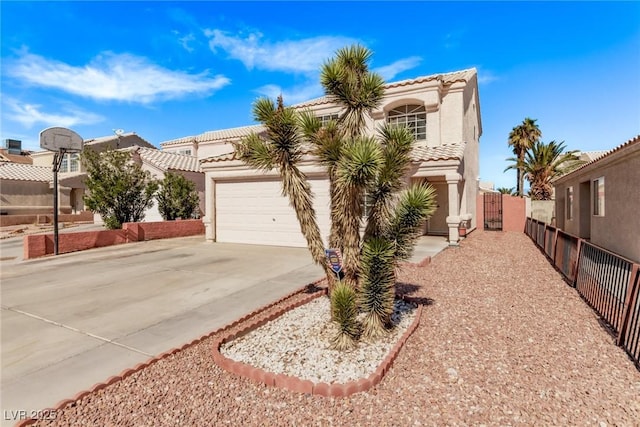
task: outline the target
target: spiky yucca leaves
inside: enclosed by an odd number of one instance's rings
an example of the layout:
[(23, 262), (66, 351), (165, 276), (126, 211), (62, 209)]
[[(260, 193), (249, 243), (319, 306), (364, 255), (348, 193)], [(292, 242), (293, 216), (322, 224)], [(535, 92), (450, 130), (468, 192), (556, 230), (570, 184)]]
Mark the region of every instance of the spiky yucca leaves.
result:
[(349, 140), (344, 143), (341, 157), (337, 164), (336, 175), (336, 201), (332, 211), (332, 218), (339, 220), (344, 227), (342, 243), (343, 265), (346, 283), (354, 288), (358, 285), (360, 249), (360, 234), (359, 230), (363, 206), (363, 199), (365, 190), (378, 173), (382, 164), (382, 151), (374, 137), (360, 137), (353, 140)]
[(378, 107), (382, 101), (384, 93), (384, 80), (380, 75), (369, 70), (368, 63), (372, 55), (371, 50), (359, 45), (353, 45), (338, 50), (335, 57), (324, 64), (321, 69), (321, 83), (329, 99), (344, 108), (339, 120), (349, 136), (353, 138), (361, 134), (365, 126), (365, 114)]
[(339, 282), (331, 294), (331, 309), (332, 319), (337, 323), (339, 330), (337, 334), (332, 341), (332, 348), (339, 350), (348, 350), (354, 348), (360, 333), (360, 326), (357, 321), (357, 298), (356, 291), (350, 286), (343, 282)]
[(404, 178), (410, 163), (410, 154), (415, 141), (414, 134), (406, 127), (385, 125), (378, 130), (379, 137), (381, 141), (383, 161), (380, 171), (373, 184), (369, 189), (368, 194), (371, 206), (368, 214), (364, 240), (382, 235), (384, 229), (389, 223), (395, 196), (403, 187), (405, 183)]
[(313, 194), (306, 176), (299, 170), (297, 163), (303, 154), (302, 139), (298, 128), (299, 119), (295, 110), (291, 108), (285, 108), (281, 97), (279, 97), (277, 108), (271, 100), (264, 98), (257, 100), (253, 109), (255, 119), (262, 122), (266, 126), (268, 139), (264, 140), (256, 134), (252, 134), (235, 145), (236, 153), (240, 159), (249, 165), (262, 170), (270, 170), (277, 168), (282, 180), (282, 195), (289, 198), (289, 203), (293, 207), (309, 249), (315, 262), (323, 267), (328, 278), (332, 273), (325, 260), (324, 246), (320, 233), (313, 204)]
[(395, 252), (394, 243), (382, 238), (374, 238), (365, 242), (361, 255), (362, 278), (359, 296), (359, 304), (362, 311), (366, 313), (363, 322), (363, 334), (366, 338), (375, 339), (385, 334), (391, 322), (391, 316), (393, 312), (395, 296), (395, 278), (394, 269), (395, 265), (394, 256)]
[[(320, 163), (326, 167), (329, 179), (330, 203), (330, 212), (336, 204), (336, 174), (337, 164), (342, 154), (342, 148), (344, 140), (342, 131), (338, 126), (337, 122), (331, 121), (323, 125), (318, 117), (309, 110), (305, 110), (300, 115), (300, 125), (306, 141), (312, 146), (312, 153), (318, 158)], [(332, 217), (329, 241), (329, 246), (333, 248), (342, 248), (342, 241), (344, 225), (341, 222), (342, 216)]]
[(430, 184), (420, 183), (422, 184), (414, 184), (402, 193), (396, 206), (387, 231), (384, 236), (389, 240), (395, 243), (395, 252), (394, 257), (396, 261), (406, 260), (411, 257), (416, 241), (421, 234), (420, 229), (424, 221), (434, 213), (437, 207), (436, 203), (435, 190)]

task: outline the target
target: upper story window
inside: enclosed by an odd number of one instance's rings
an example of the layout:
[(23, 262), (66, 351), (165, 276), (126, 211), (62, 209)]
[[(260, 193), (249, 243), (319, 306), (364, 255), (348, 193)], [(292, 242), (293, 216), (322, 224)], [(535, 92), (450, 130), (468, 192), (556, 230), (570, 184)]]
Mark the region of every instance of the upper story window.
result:
[(426, 140), (426, 111), (424, 105), (402, 105), (390, 110), (387, 115), (387, 122), (392, 125), (407, 126), (409, 130), (413, 132), (416, 140)]
[(190, 149), (182, 149), (177, 151), (177, 154), (188, 155), (192, 155), (192, 150)]
[(318, 118), (323, 126), (329, 122), (332, 121), (337, 121), (339, 118), (339, 114), (335, 113), (336, 114), (331, 114), (319, 116)]
[(62, 172), (75, 172), (79, 171), (80, 158), (78, 153), (67, 153), (63, 156), (59, 171)]
[(593, 215), (598, 216), (605, 216), (605, 184), (604, 177), (600, 177), (600, 178), (593, 180), (592, 184), (593, 200)]

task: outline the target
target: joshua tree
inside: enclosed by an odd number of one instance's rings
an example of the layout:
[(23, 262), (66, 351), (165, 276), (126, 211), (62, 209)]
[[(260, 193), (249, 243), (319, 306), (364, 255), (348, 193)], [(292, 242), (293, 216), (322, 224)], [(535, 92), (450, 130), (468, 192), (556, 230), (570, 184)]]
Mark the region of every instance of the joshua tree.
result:
[[(330, 181), (331, 225), (330, 246), (341, 250), (343, 257), (344, 282), (330, 288), (333, 319), (340, 324), (340, 332), (334, 341), (335, 348), (345, 349), (352, 346), (361, 332), (354, 317), (359, 308), (365, 312), (364, 336), (375, 337), (384, 333), (390, 322), (395, 296), (395, 269), (397, 261), (410, 257), (421, 223), (435, 211), (434, 189), (418, 184), (402, 193), (414, 138), (406, 128), (382, 126), (375, 137), (365, 135), (366, 115), (381, 102), (384, 87), (382, 78), (368, 69), (367, 63), (371, 56), (370, 51), (360, 45), (339, 50), (335, 58), (328, 61), (322, 68), (321, 81), (329, 98), (343, 109), (337, 120), (323, 125), (310, 111), (300, 112), (284, 107), (280, 98), (277, 109), (269, 100), (259, 99), (254, 106), (254, 117), (266, 125), (267, 139), (252, 134), (235, 147), (239, 158), (252, 166), (263, 169), (278, 168), (283, 182), (283, 194), (287, 195), (296, 213), (314, 260), (325, 267), (330, 285), (334, 274), (327, 269), (308, 182), (297, 166), (306, 147), (326, 169)], [(360, 231), (366, 195), (371, 203), (364, 235), (361, 240)]]
[[(509, 135), (508, 145), (512, 147), (515, 156), (520, 163), (524, 160), (525, 152), (536, 142), (540, 139), (542, 135), (540, 129), (536, 123), (536, 119), (533, 119), (526, 117), (521, 124), (513, 128)], [(522, 169), (517, 166), (517, 195), (523, 196), (524, 188), (524, 173)]]
[(571, 151), (565, 152), (564, 142), (557, 143), (555, 140), (547, 144), (539, 141), (533, 144), (525, 153), (524, 160), (520, 161), (516, 158), (508, 158), (513, 163), (506, 169), (513, 169), (518, 168), (524, 171), (524, 176), (530, 183), (530, 195), (533, 200), (551, 200), (553, 188), (551, 182), (555, 178), (564, 174), (570, 171), (584, 162), (580, 161), (576, 151)]

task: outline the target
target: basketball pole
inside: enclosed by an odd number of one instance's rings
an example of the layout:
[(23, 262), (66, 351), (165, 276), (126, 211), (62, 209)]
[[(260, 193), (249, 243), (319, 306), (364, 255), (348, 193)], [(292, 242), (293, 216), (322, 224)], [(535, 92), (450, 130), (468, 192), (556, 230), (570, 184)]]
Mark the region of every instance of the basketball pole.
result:
[(64, 148), (61, 148), (55, 153), (53, 161), (53, 165), (54, 203), (54, 211), (53, 215), (54, 231), (54, 255), (59, 255), (59, 243), (58, 210), (58, 172), (59, 170), (66, 151)]

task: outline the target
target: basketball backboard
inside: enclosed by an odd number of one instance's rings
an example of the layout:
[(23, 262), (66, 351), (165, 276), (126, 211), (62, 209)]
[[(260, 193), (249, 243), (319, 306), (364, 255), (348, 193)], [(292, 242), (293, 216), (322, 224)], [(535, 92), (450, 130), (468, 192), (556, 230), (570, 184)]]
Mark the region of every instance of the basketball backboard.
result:
[(60, 127), (51, 127), (40, 132), (40, 147), (50, 151), (60, 151), (63, 149), (68, 152), (72, 152), (81, 151), (83, 147), (83, 138), (75, 132), (69, 129)]

